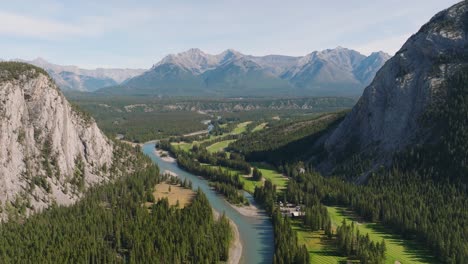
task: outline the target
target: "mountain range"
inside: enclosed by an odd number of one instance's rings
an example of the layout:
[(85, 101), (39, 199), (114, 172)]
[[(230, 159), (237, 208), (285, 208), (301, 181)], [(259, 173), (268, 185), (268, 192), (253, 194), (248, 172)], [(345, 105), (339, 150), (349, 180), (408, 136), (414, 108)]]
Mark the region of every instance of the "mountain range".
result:
[(129, 79), (119, 86), (100, 89), (100, 93), (153, 95), (166, 96), (274, 96), (286, 95), (293, 96), (337, 96), (359, 96), (365, 86), (369, 84), (376, 73), (391, 56), (383, 52), (375, 52), (368, 56), (363, 55), (356, 51), (340, 47), (320, 51), (316, 51), (302, 57), (296, 57), (279, 55), (257, 56), (245, 55), (237, 51), (230, 49), (216, 55), (207, 54), (199, 49), (193, 49), (177, 54), (168, 55), (150, 69), (142, 74)]
[(118, 85), (128, 79), (143, 73), (145, 69), (129, 69), (107, 68), (87, 69), (83, 69), (76, 66), (66, 65), (68, 66), (54, 64), (49, 62), (42, 58), (38, 58), (31, 61), (16, 59), (15, 61), (23, 62), (31, 64), (44, 69), (55, 81), (62, 90), (70, 90), (86, 92), (92, 92), (104, 87)]

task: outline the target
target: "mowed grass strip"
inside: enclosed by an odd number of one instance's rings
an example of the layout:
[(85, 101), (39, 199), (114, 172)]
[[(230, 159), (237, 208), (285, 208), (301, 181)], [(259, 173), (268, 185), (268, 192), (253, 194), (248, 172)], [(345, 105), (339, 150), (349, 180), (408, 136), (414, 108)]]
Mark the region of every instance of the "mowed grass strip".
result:
[(226, 141), (221, 141), (213, 144), (211, 145), (206, 148), (209, 153), (219, 152), (224, 151), (224, 149), (228, 147), (228, 145), (237, 140), (224, 140)]
[(387, 229), (380, 224), (376, 223), (368, 223), (364, 222), (353, 213), (345, 208), (339, 207), (327, 207), (332, 223), (335, 227), (341, 224), (342, 220), (345, 218), (348, 224), (355, 220), (355, 226), (359, 228), (360, 234), (364, 235), (368, 233), (371, 240), (377, 242), (381, 242), (384, 238), (385, 240), (387, 250), (386, 253), (386, 264), (393, 264), (397, 261), (403, 264), (408, 263), (437, 263), (436, 259), (432, 256), (430, 252), (419, 245), (414, 241), (407, 240), (396, 234), (392, 234), (391, 230)]
[(244, 184), (244, 190), (252, 194), (254, 194), (255, 190), (255, 187), (258, 186), (258, 187), (263, 186), (263, 182), (261, 181), (256, 181), (251, 178), (253, 177), (249, 177), (243, 176), (242, 175), (241, 180)]
[(251, 121), (248, 121), (241, 123), (237, 125), (235, 129), (230, 133), (232, 134), (240, 134), (246, 131), (248, 123), (249, 124), (253, 122)]
[(268, 164), (264, 163), (252, 163), (252, 166), (256, 167), (261, 171), (262, 175), (265, 179), (269, 179), (275, 185), (276, 185), (278, 190), (281, 190), (286, 188), (288, 182), (288, 178), (276, 171), (274, 167)]
[(171, 145), (182, 150), (186, 152), (189, 152), (192, 148), (193, 144), (192, 143), (182, 142), (176, 143), (178, 142), (175, 142), (171, 143)]
[(196, 145), (213, 140), (221, 137), (225, 135), (211, 136), (210, 134), (209, 138), (199, 141), (194, 141), (191, 143), (183, 141), (179, 142), (172, 142), (171, 145), (180, 149), (187, 152), (191, 151), (193, 145)]
[(265, 122), (263, 123), (262, 123), (256, 126), (252, 131), (253, 132), (259, 131), (264, 129), (267, 125), (269, 123)]
[(296, 231), (298, 239), (299, 244), (305, 245), (309, 253), (310, 257), (311, 263), (335, 264), (346, 260), (346, 258), (341, 256), (340, 255), (333, 240), (327, 238), (325, 235), (323, 230), (313, 232), (305, 229), (300, 225), (302, 225), (301, 220), (296, 219), (292, 221), (292, 228)]

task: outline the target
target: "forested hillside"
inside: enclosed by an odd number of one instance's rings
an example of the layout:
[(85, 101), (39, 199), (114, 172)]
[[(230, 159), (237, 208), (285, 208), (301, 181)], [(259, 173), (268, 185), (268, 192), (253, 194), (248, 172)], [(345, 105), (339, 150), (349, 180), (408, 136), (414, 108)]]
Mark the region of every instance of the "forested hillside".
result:
[[(465, 263), (468, 258), (468, 232), (466, 228), (468, 224), (468, 192), (467, 187), (468, 159), (468, 76), (466, 43), (468, 30), (468, 0), (462, 2), (438, 14), (404, 45), (402, 50), (385, 65), (354, 108), (337, 127), (318, 128), (322, 135), (308, 144), (310, 156), (301, 158), (303, 148), (287, 142), (286, 147), (275, 144), (284, 132), (270, 128), (262, 131), (262, 138), (254, 134), (245, 136), (236, 151), (246, 151), (246, 157), (255, 160), (256, 156), (248, 156), (248, 149), (264, 149), (266, 153), (262, 157), (275, 154), (278, 168), (291, 178), (285, 193), (285, 199), (294, 203), (303, 202), (307, 207), (318, 208), (322, 205), (338, 205), (348, 207), (368, 221), (381, 223), (395, 233), (422, 244), (433, 253), (441, 263)], [(325, 231), (329, 227), (326, 223), (327, 215), (323, 210), (315, 209), (315, 215), (323, 215), (311, 224)], [(344, 244), (344, 250), (358, 257), (358, 253)], [(285, 152), (279, 151), (289, 147), (297, 151)], [(422, 59), (426, 65), (413, 64)], [(337, 232), (349, 229), (345, 224)], [(323, 177), (318, 171), (327, 173), (329, 177)], [(430, 79), (432, 82), (417, 82), (423, 79)], [(429, 39), (433, 39), (433, 43), (425, 43)]]
[(212, 210), (205, 195), (199, 190), (192, 204), (182, 209), (170, 207), (165, 199), (158, 201), (149, 208), (143, 206), (156, 184), (160, 181), (158, 168), (146, 157), (145, 158), (138, 147), (130, 151), (139, 158), (133, 163), (138, 170), (111, 183), (90, 189), (82, 200), (70, 207), (55, 206), (22, 222), (12, 221), (0, 225), (0, 258), (2, 263), (145, 263), (149, 262), (156, 263), (214, 263), (227, 260), (229, 244), (231, 237), (230, 224), (224, 216), (214, 221)]
[(258, 132), (246, 135), (230, 145), (230, 149), (243, 154), (249, 161), (266, 161), (280, 166), (283, 162), (290, 162), (297, 161), (301, 159), (306, 159), (315, 151), (311, 147), (317, 139), (327, 131), (334, 127), (343, 119), (347, 112), (343, 112), (331, 113), (325, 114), (316, 118), (312, 118), (308, 120), (287, 122), (279, 124)]

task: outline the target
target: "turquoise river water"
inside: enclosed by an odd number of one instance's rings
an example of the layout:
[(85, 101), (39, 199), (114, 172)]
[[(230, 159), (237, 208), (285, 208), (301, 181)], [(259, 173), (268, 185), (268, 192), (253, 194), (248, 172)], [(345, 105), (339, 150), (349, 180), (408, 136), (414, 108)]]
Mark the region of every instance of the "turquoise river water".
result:
[[(237, 226), (240, 234), (240, 239), (243, 247), (242, 252), (241, 263), (249, 264), (260, 263), (272, 263), (274, 248), (274, 239), (272, 225), (270, 218), (263, 212), (262, 216), (252, 217), (244, 216), (236, 210), (220, 195), (210, 188), (207, 181), (197, 176), (185, 171), (178, 167), (176, 163), (164, 161), (155, 154), (155, 143), (147, 143), (143, 145), (143, 152), (151, 158), (159, 167), (161, 172), (167, 170), (177, 174), (181, 178), (191, 180), (195, 190), (199, 188), (205, 193), (212, 207), (219, 213), (225, 213), (227, 217), (231, 219)], [(243, 193), (251, 203), (254, 199), (248, 192)]]

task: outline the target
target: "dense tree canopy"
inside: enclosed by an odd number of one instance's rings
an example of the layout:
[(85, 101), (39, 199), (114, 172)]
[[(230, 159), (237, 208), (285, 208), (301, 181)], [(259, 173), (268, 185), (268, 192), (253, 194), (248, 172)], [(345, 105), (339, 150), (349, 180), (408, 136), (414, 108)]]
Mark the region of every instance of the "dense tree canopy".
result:
[(223, 216), (217, 222), (213, 217), (212, 210), (205, 195), (199, 190), (192, 204), (182, 209), (170, 207), (166, 199), (160, 200), (148, 208), (144, 204), (148, 200), (148, 195), (160, 180), (158, 168), (146, 160), (139, 169), (132, 174), (118, 179), (114, 182), (90, 189), (82, 200), (69, 207), (55, 206), (41, 213), (36, 214), (21, 222), (11, 221), (0, 225), (0, 258), (2, 263), (170, 263), (216, 263), (227, 260), (231, 231), (228, 220)]

